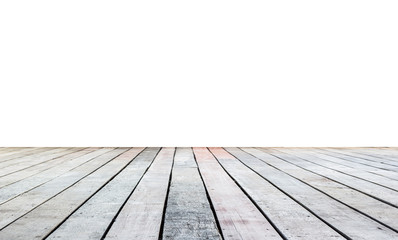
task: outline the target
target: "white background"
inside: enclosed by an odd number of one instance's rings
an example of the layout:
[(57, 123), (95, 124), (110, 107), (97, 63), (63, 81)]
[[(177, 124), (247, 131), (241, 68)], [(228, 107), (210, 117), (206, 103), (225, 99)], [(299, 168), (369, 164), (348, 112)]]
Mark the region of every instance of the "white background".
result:
[(0, 146), (398, 146), (398, 1), (345, 0), (259, 1), (176, 0), (164, 1), (102, 1), (72, 0), (64, 1), (44, 0), (26, 1), (0, 1)]

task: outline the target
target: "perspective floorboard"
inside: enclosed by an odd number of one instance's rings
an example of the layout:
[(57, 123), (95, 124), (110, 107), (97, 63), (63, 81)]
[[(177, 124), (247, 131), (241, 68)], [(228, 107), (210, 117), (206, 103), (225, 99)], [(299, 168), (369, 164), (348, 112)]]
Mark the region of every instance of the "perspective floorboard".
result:
[(234, 147), (188, 148), (159, 147), (139, 148), (92, 147), (82, 148), (8, 148), (0, 148), (0, 240), (29, 239), (177, 239), (181, 240), (204, 239), (310, 239), (345, 239), (398, 240), (398, 148), (242, 148)]

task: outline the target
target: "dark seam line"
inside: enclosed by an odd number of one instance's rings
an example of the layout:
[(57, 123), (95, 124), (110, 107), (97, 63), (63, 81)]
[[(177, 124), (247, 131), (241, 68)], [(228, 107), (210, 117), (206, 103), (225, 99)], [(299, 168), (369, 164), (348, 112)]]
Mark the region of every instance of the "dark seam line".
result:
[(163, 237), (164, 226), (165, 220), (166, 210), (167, 208), (168, 198), (170, 190), (171, 182), (172, 178), (172, 174), (174, 166), (175, 156), (177, 151), (177, 147), (175, 147), (174, 151), (172, 164), (169, 175), (169, 178), (167, 190), (164, 202), (162, 217), (161, 223), (159, 231), (158, 239), (161, 240)]
[(124, 153), (126, 151), (124, 151), (109, 160), (105, 163), (101, 165), (97, 168), (91, 172), (79, 179), (74, 183), (51, 197), (38, 205), (25, 213), (16, 219), (9, 223), (7, 225), (0, 229), (0, 231), (7, 227), (16, 221), (20, 219), (26, 215), (31, 212), (45, 203), (49, 201), (60, 194), (66, 190), (70, 188), (79, 182), (83, 179), (90, 175), (102, 167), (107, 164), (115, 158)]
[[(222, 164), (214, 154), (208, 149), (211, 153), (218, 163), (229, 177), (230, 177), (241, 190), (262, 214), (267, 220), (270, 224), (277, 232), (281, 237), (282, 239), (287, 240), (289, 239), (280, 231), (280, 230), (275, 224), (260, 207), (254, 200), (246, 191), (230, 173), (226, 170)], [(226, 151), (223, 147), (222, 149), (223, 149)], [(237, 161), (239, 161), (238, 159)]]
[[(271, 165), (272, 164), (267, 163), (267, 164), (290, 176), (318, 191), (322, 193), (336, 201), (358, 212), (386, 227), (394, 231), (394, 232), (398, 232), (397, 230), (376, 219), (361, 211), (337, 199), (323, 191), (298, 178), (291, 175), (278, 168)], [(286, 161), (281, 158), (268, 153), (269, 154), (283, 161)], [(264, 160), (262, 160), (260, 158), (258, 158), (265, 163), (266, 163)], [(356, 190), (356, 191), (358, 190), (354, 189), (352, 190)], [(294, 163), (293, 165), (295, 165)], [(299, 167), (298, 165), (297, 167)]]
[[(139, 156), (145, 149), (144, 149), (140, 152), (115, 174), (99, 188), (92, 194), (81, 204), (77, 207), (64, 219), (57, 225), (48, 233), (42, 238), (45, 239), (49, 236), (55, 231), (74, 213), (82, 206), (88, 201), (96, 194), (102, 189), (110, 182), (120, 173), (131, 164), (131, 162)], [(131, 148), (122, 153), (124, 153), (134, 148)]]
[[(289, 194), (285, 191), (283, 190), (271, 181), (266, 178), (261, 174), (249, 166), (237, 157), (237, 156), (230, 152), (230, 154), (234, 156), (240, 161), (247, 167), (264, 179), (280, 191), (285, 194), (290, 198), (297, 203), (324, 223), (342, 236), (347, 239), (352, 240), (350, 237), (335, 227), (331, 224), (315, 213), (309, 208)], [(241, 151), (265, 163), (264, 161), (249, 153), (239, 148), (237, 148)], [(270, 165), (272, 167), (280, 171), (279, 169), (274, 167)], [(268, 163), (265, 164), (269, 165)]]
[(126, 199), (120, 207), (119, 209), (111, 221), (103, 234), (101, 238), (101, 240), (105, 239), (106, 236), (110, 230), (117, 218), (120, 213), (128, 201), (135, 190), (138, 186), (145, 175), (152, 165), (154, 161), (158, 155), (162, 148), (159, 148), (158, 151), (154, 157), (151, 162), (146, 169), (138, 181), (136, 185), (127, 197)]
[(194, 150), (193, 152), (193, 148), (191, 148), (193, 153), (194, 159), (196, 163), (198, 172), (205, 190), (207, 199), (209, 203), (211, 209), (216, 223), (216, 226), (218, 229), (221, 239), (224, 240), (224, 237), (220, 223), (217, 216), (216, 211), (214, 207), (213, 203), (207, 189), (207, 187), (203, 178), (200, 170), (199, 165), (197, 162), (196, 156)]

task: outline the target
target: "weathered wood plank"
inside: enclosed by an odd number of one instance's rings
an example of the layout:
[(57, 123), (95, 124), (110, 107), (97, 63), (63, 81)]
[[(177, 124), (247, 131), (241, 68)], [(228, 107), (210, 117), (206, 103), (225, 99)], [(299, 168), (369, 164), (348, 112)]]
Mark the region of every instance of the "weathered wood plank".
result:
[(61, 149), (56, 149), (48, 151), (44, 153), (40, 153), (39, 156), (35, 155), (30, 155), (26, 157), (12, 161), (11, 160), (12, 164), (7, 166), (1, 167), (0, 168), (0, 176), (4, 176), (27, 168), (41, 164), (45, 164), (46, 162), (56, 158), (58, 158), (67, 154), (75, 152), (81, 150), (79, 149), (73, 148), (65, 149), (59, 148)]
[(110, 162), (112, 159), (126, 151), (128, 149), (116, 149), (95, 158), (96, 159), (76, 168), (72, 172), (68, 172), (29, 191), (24, 193), (9, 201), (0, 205), (0, 230), (6, 226), (24, 215), (41, 204), (50, 199), (90, 174)]
[(136, 157), (128, 166), (76, 211), (50, 235), (47, 239), (70, 239), (89, 240), (100, 239), (104, 234), (121, 207), (125, 201), (137, 185), (143, 175), (148, 168), (161, 148), (147, 148)]
[[(49, 165), (53, 167), (37, 174), (11, 184), (4, 187), (0, 188), (0, 204), (1, 204), (23, 193), (28, 191), (49, 181), (95, 158), (96, 157), (101, 155), (112, 150), (112, 148), (102, 149), (95, 151), (92, 148), (76, 152), (62, 157), (62, 161), (58, 161), (54, 163), (50, 164), (49, 162), (42, 166), (47, 166)], [(25, 171), (19, 171), (18, 174)], [(13, 176), (11, 175), (7, 175), (6, 177)]]
[(379, 158), (361, 154), (345, 150), (345, 151), (340, 150), (331, 148), (326, 148), (323, 150), (335, 153), (339, 153), (350, 157), (359, 158), (368, 161), (373, 162), (380, 163), (386, 167), (388, 166), (390, 168), (396, 171), (398, 171), (398, 162), (394, 161), (395, 160), (390, 160), (386, 158)]
[(221, 148), (209, 148), (223, 167), (232, 177), (248, 194), (256, 203), (274, 224), (284, 236), (288, 239), (346, 239), (338, 233), (288, 196), (254, 172), (248, 168), (233, 156)]
[(20, 181), (37, 174), (49, 169), (59, 164), (73, 159), (87, 152), (95, 151), (98, 148), (87, 148), (76, 152), (69, 154), (63, 156), (49, 161), (45, 164), (41, 164), (30, 167), (4, 176), (0, 177), (0, 188), (14, 183)]
[(397, 162), (398, 160), (398, 152), (394, 151), (389, 150), (391, 149), (375, 148), (353, 148), (355, 149), (350, 149), (350, 151), (361, 154), (375, 157), (384, 159), (388, 159)]
[(208, 201), (202, 180), (201, 180), (191, 148), (177, 148), (172, 173), (172, 178), (168, 198), (164, 224), (163, 233), (163, 239), (183, 240), (206, 239), (222, 239), (217, 228), (217, 224)]
[(64, 151), (71, 148), (38, 148), (36, 149), (32, 151), (34, 152), (26, 152), (18, 153), (17, 156), (10, 156), (2, 158), (1, 157), (2, 161), (0, 163), (0, 168), (4, 168), (10, 166), (23, 163), (29, 162), (33, 159), (35, 159), (54, 153), (62, 151)]
[(316, 151), (312, 149), (308, 150), (304, 150), (299, 151), (307, 155), (312, 156), (337, 164), (354, 168), (355, 169), (359, 169), (363, 171), (371, 172), (371, 173), (386, 177), (387, 178), (395, 180), (398, 180), (398, 175), (396, 172), (382, 169), (357, 162), (354, 162), (350, 161), (337, 157), (332, 156)]
[(18, 147), (13, 147), (15, 148), (7, 147), (1, 147), (0, 150), (0, 156), (3, 156), (3, 154), (7, 154), (12, 153), (10, 154), (16, 153), (20, 151), (27, 151), (25, 150), (30, 148)]
[(77, 183), (36, 208), (17, 220), (7, 227), (0, 231), (0, 239), (11, 239), (15, 240), (30, 239), (42, 239), (46, 236), (68, 216), (95, 193), (99, 189), (103, 187), (113, 176), (118, 173), (136, 157), (143, 149), (141, 148), (133, 148), (121, 154), (108, 163)]
[[(268, 164), (306, 183), (316, 189), (323, 192), (349, 206), (394, 229), (398, 230), (398, 223), (396, 219), (398, 215), (398, 208), (386, 204), (353, 189), (314, 173), (306, 170), (291, 162), (286, 161), (255, 149), (242, 148), (247, 152), (252, 154), (259, 158)], [(293, 153), (298, 151), (292, 151)]]
[(314, 151), (330, 156), (339, 158), (344, 160), (362, 164), (380, 169), (386, 170), (395, 173), (398, 171), (398, 168), (378, 162), (371, 161), (364, 159), (350, 156), (342, 154), (337, 152), (327, 151), (324, 149), (315, 149)]
[(0, 162), (9, 161), (16, 158), (27, 155), (28, 154), (33, 154), (33, 153), (41, 151), (43, 149), (37, 148), (22, 148), (20, 149), (15, 151), (11, 151), (1, 152), (0, 155)]
[(269, 165), (255, 157), (237, 148), (226, 148), (228, 152), (229, 152), (241, 161), (266, 179), (271, 182), (304, 206), (337, 230), (349, 238), (356, 239), (393, 239), (398, 238), (398, 233), (393, 231), (382, 225), (339, 202), (334, 200), (323, 193), (279, 170)]
[(194, 148), (194, 152), (199, 168), (213, 205), (221, 228), (224, 239), (283, 239), (263, 215), (227, 174), (222, 168), (210, 152), (205, 148)]
[(330, 169), (324, 167), (302, 159), (295, 156), (283, 153), (276, 150), (267, 150), (261, 149), (267, 152), (284, 160), (290, 162), (307, 170), (328, 178), (352, 188), (373, 197), (395, 206), (398, 207), (398, 192), (396, 191), (367, 181)]
[(398, 189), (398, 181), (393, 180), (376, 174), (370, 173), (372, 172), (363, 171), (359, 168), (355, 168), (334, 163), (315, 156), (303, 153), (296, 150), (282, 149), (278, 149), (279, 152), (286, 153), (315, 164), (326, 168), (331, 169), (350, 176), (354, 177), (386, 187), (393, 189), (397, 191)]
[(162, 222), (162, 218), (169, 182), (173, 161), (175, 149), (173, 148), (162, 148), (149, 169), (141, 181), (120, 212), (105, 238), (106, 239), (146, 239), (144, 240), (158, 239)]

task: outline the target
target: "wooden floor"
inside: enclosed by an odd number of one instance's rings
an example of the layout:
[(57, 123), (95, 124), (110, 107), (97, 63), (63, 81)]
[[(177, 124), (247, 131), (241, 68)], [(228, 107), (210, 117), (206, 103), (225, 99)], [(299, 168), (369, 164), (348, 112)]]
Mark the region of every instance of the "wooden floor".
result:
[(108, 148), (0, 148), (0, 240), (33, 239), (167, 239), (309, 239), (313, 240), (338, 239), (398, 239), (398, 148)]

